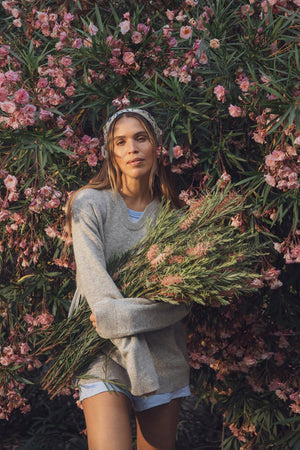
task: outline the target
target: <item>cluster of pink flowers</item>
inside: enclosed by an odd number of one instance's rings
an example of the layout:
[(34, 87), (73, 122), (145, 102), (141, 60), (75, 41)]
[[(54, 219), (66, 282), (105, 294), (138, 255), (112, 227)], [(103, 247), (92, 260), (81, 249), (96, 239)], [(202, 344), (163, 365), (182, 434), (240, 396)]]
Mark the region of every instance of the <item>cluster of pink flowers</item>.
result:
[[(230, 397), (232, 391), (224, 392), (224, 383), (231, 374), (240, 374), (243, 385), (246, 381), (254, 392), (262, 393), (269, 391), (274, 392), (276, 396), (287, 402), (292, 411), (299, 413), (300, 409), (299, 405), (300, 393), (297, 382), (296, 375), (285, 369), (290, 360), (290, 356), (295, 350), (294, 340), (297, 334), (292, 330), (282, 330), (280, 326), (264, 322), (258, 307), (253, 305), (251, 313), (241, 310), (242, 302), (238, 301), (222, 308), (222, 313), (218, 317), (218, 325), (216, 326), (216, 312), (212, 308), (211, 315), (205, 316), (205, 323), (201, 318), (201, 313), (194, 312), (194, 318), (199, 321), (198, 325), (193, 322), (193, 329), (188, 337), (188, 347), (191, 367), (198, 369), (205, 364), (214, 370), (217, 380), (215, 387), (215, 392)], [(263, 367), (267, 362), (269, 369), (264, 372)], [(269, 272), (267, 278), (273, 277), (273, 273)], [(272, 373), (272, 381), (270, 381), (270, 373)]]
[(162, 252), (159, 247), (156, 243), (149, 249), (146, 256), (150, 262), (150, 264), (154, 267), (156, 267), (164, 262), (168, 256), (172, 254), (172, 248), (168, 245)]
[(36, 190), (35, 188), (28, 188), (24, 191), (26, 198), (30, 200), (29, 209), (36, 213), (41, 213), (42, 210), (48, 210), (53, 208), (55, 209), (59, 207), (61, 202), (62, 192), (61, 192), (50, 185), (43, 185), (40, 189)]
[(239, 426), (235, 423), (224, 423), (224, 425), (227, 425), (230, 430), (235, 437), (241, 442), (246, 442), (250, 439), (257, 435), (257, 433), (254, 425), (250, 423)]
[[(0, 126), (16, 129), (23, 127), (36, 125), (38, 117), (42, 121), (46, 121), (54, 117), (54, 113), (51, 109), (63, 103), (75, 93), (75, 88), (76, 84), (73, 80), (75, 69), (71, 67), (72, 61), (69, 56), (65, 56), (55, 59), (52, 55), (47, 55), (47, 64), (38, 68), (40, 78), (34, 86), (24, 86), (30, 82), (22, 80), (20, 71), (9, 70), (0, 73), (0, 114)], [(19, 66), (16, 62), (14, 66)]]
[(294, 235), (290, 237), (290, 236), (282, 242), (280, 243), (274, 243), (274, 247), (276, 251), (283, 254), (286, 264), (300, 263), (300, 241), (299, 243), (300, 230), (298, 229), (297, 229), (294, 234)]
[(90, 167), (96, 167), (99, 161), (103, 160), (100, 147), (100, 143), (99, 139), (95, 137), (93, 138), (85, 134), (82, 136), (77, 135), (69, 125), (67, 125), (64, 130), (65, 139), (61, 139), (59, 143), (61, 147), (67, 150), (71, 150), (74, 152), (68, 156), (70, 159), (78, 164), (80, 164), (86, 161)]
[[(17, 325), (11, 331), (8, 340), (8, 345), (0, 347), (0, 367), (5, 368), (5, 378), (1, 381), (0, 394), (0, 419), (4, 419), (8, 420), (10, 415), (14, 409), (19, 409), (24, 414), (30, 411), (30, 406), (26, 398), (21, 395), (21, 391), (25, 388), (25, 383), (19, 380), (19, 376), (24, 376), (25, 371), (32, 371), (41, 368), (42, 364), (37, 357), (31, 354), (31, 349), (28, 343), (28, 338), (37, 328), (41, 328), (45, 329), (53, 322), (54, 318), (49, 312), (46, 311), (35, 315), (25, 314), (23, 319), (25, 324), (25, 335), (21, 333)], [(7, 327), (9, 328), (8, 312), (4, 309), (1, 314), (3, 320), (7, 322)]]
[[(174, 173), (181, 174), (185, 171), (193, 168), (198, 165), (199, 161), (196, 154), (192, 152), (190, 148), (186, 146), (175, 145), (170, 152), (164, 147), (159, 147), (157, 155), (165, 166), (169, 166), (171, 163), (171, 171)], [(171, 154), (172, 156), (172, 163), (171, 160)]]
[(29, 325), (28, 328), (28, 333), (32, 333), (35, 329), (37, 327), (41, 327), (45, 330), (53, 322), (54, 318), (52, 314), (51, 315), (48, 311), (42, 312), (44, 313), (33, 315), (29, 314), (25, 314), (24, 317), (24, 321)]
[(34, 125), (35, 119), (36, 108), (30, 101), (30, 96), (27, 90), (19, 86), (22, 84), (21, 80), (20, 71), (8, 70), (4, 72), (0, 72), (0, 127), (2, 126), (15, 129), (25, 126)]
[(298, 181), (298, 177), (300, 172), (300, 153), (297, 151), (300, 146), (300, 136), (295, 139), (296, 145), (292, 146), (284, 143), (277, 146), (270, 154), (265, 156), (265, 170), (266, 168), (265, 178), (266, 182), (271, 186), (285, 191), (289, 189), (297, 189), (300, 185)]

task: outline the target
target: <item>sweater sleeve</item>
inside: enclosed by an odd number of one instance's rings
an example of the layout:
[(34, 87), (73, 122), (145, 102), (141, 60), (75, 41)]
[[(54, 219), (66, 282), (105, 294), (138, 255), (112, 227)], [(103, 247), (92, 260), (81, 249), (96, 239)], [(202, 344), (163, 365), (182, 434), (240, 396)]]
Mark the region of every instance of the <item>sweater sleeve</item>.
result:
[(185, 305), (173, 305), (141, 298), (124, 298), (106, 270), (106, 266), (103, 241), (103, 224), (99, 223), (95, 214), (91, 209), (88, 214), (73, 207), (72, 233), (77, 273), (82, 291), (95, 315), (97, 328), (99, 335), (108, 339), (118, 338), (161, 329), (168, 327), (179, 321), (186, 315), (188, 311)]

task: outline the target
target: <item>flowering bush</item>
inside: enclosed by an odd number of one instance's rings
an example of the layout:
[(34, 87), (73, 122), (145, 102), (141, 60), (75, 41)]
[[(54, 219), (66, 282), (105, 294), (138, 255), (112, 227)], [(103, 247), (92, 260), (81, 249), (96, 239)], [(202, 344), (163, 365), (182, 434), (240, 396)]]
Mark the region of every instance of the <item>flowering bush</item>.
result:
[[(68, 242), (64, 227), (64, 205), (69, 195), (98, 171), (101, 164), (102, 127), (108, 114), (129, 105), (140, 105), (151, 110), (164, 132), (163, 143), (158, 156), (174, 173), (182, 199), (188, 200), (195, 190), (218, 183), (225, 186), (230, 180), (245, 198), (249, 213), (232, 217), (232, 226), (259, 231), (262, 240), (272, 239), (274, 250), (272, 257), (264, 261), (259, 296), (238, 299), (236, 304), (219, 309), (195, 311), (191, 320), (196, 331), (189, 338), (191, 364), (195, 369), (195, 389), (222, 405), (228, 436), (224, 441), (224, 448), (293, 447), (299, 431), (299, 371), (297, 297), (299, 290), (296, 269), (300, 253), (299, 232), (299, 156), (300, 140), (299, 27), (299, 0), (244, 0), (240, 2), (181, 0), (142, 2), (77, 1), (65, 2), (6, 0), (0, 4), (0, 146), (1, 154), (0, 179), (0, 248), (1, 272), (0, 291), (1, 331), (0, 335), (1, 419), (8, 419), (14, 409), (29, 410), (29, 385), (38, 379), (46, 361), (33, 357), (34, 350), (52, 315), (58, 321), (65, 317), (74, 289), (74, 262), (69, 250), (61, 251)], [(260, 419), (269, 410), (267, 422)]]

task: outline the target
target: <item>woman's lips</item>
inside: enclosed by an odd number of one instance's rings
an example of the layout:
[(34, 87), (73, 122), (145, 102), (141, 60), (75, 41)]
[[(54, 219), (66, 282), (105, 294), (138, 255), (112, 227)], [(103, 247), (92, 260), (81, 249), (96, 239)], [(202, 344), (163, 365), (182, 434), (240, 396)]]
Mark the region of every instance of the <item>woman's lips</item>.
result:
[(130, 161), (129, 160), (127, 164), (133, 166), (139, 166), (143, 161), (143, 159), (137, 158), (135, 159), (134, 159)]

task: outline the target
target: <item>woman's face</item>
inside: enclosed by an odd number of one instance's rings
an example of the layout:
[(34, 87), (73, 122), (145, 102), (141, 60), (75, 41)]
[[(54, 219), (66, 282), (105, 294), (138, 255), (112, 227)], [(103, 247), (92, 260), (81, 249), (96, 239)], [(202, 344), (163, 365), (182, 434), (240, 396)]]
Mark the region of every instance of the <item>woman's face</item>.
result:
[(131, 179), (138, 179), (142, 181), (148, 181), (151, 170), (156, 160), (155, 157), (155, 151), (146, 131), (140, 121), (133, 117), (128, 117), (124, 116), (117, 121), (114, 128), (113, 145), (113, 151), (116, 162), (122, 174), (123, 181), (128, 181)]

